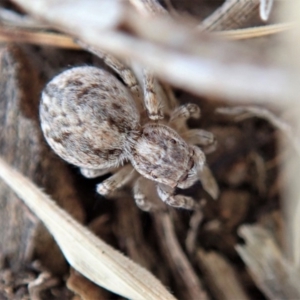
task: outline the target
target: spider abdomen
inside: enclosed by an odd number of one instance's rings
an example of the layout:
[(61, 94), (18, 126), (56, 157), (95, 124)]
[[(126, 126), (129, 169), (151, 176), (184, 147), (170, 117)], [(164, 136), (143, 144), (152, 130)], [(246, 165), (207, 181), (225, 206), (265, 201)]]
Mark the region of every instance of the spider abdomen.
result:
[(110, 167), (115, 165), (126, 158), (126, 146), (131, 138), (132, 134), (138, 130), (140, 118), (138, 110), (132, 97), (128, 91), (119, 80), (107, 72), (98, 68), (92, 67), (76, 67), (60, 74), (48, 83), (42, 94), (42, 100), (40, 106), (40, 114), (42, 130), (47, 141), (54, 151), (65, 160), (80, 167), (89, 168)]

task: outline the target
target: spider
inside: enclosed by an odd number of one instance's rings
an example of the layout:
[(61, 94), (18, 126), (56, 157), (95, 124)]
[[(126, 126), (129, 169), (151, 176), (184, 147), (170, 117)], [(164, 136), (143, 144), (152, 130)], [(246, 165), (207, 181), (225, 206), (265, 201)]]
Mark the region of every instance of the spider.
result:
[(146, 69), (140, 72), (143, 83), (144, 105), (141, 100), (141, 90), (137, 78), (129, 68), (115, 58), (99, 51), (89, 49), (103, 59), (122, 79), (123, 83), (112, 74), (102, 69), (90, 66), (76, 67), (67, 70), (53, 78), (43, 90), (40, 105), (40, 117), (42, 130), (47, 142), (58, 155), (66, 161), (79, 167), (83, 175), (89, 178), (93, 178), (107, 173), (114, 172), (112, 176), (97, 185), (97, 192), (102, 195), (107, 196), (127, 183), (132, 182), (134, 198), (138, 206), (143, 210), (148, 211), (152, 206), (149, 200), (155, 188), (160, 199), (170, 206), (188, 209), (195, 209), (197, 205), (193, 198), (176, 193), (176, 188), (187, 189), (200, 178), (205, 189), (216, 199), (218, 189), (213, 177), (205, 163), (205, 154), (197, 145), (207, 146), (215, 141), (212, 134), (206, 131), (198, 129), (188, 129), (186, 123), (189, 118), (199, 118), (201, 109), (195, 104), (187, 104), (174, 108), (177, 104), (175, 98), (169, 96), (162, 87)]

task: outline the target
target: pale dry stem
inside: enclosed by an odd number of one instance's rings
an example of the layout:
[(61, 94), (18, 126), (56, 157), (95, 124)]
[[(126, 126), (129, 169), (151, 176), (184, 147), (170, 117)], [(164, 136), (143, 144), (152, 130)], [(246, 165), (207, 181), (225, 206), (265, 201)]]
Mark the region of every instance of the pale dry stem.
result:
[(56, 33), (44, 32), (37, 32), (35, 31), (16, 28), (10, 29), (6, 27), (0, 25), (0, 42), (14, 42), (25, 43), (48, 46), (52, 46), (61, 48), (77, 50), (81, 50), (82, 48), (74, 42), (72, 38), (68, 36)]
[(45, 194), (29, 180), (18, 172), (14, 170), (0, 158), (0, 176), (17, 194), (26, 204), (41, 220), (52, 234), (71, 266), (93, 282), (103, 287), (127, 298), (136, 299), (175, 299), (162, 285), (153, 275), (127, 258), (95, 236), (91, 232), (76, 221), (65, 211), (60, 208)]

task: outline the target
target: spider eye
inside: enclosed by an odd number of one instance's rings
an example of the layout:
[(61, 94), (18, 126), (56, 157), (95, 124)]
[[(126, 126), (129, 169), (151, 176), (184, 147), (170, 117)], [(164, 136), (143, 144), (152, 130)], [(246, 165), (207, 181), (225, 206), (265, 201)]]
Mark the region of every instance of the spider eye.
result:
[(171, 143), (174, 145), (178, 143), (177, 142), (175, 139), (171, 139)]

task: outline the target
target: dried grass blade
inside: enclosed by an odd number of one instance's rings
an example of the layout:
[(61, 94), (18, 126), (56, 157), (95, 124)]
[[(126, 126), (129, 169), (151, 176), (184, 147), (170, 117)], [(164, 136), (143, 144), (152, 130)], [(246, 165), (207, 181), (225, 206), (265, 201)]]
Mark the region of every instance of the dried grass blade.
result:
[(199, 25), (199, 29), (210, 31), (235, 29), (239, 28), (244, 27), (248, 20), (250, 20), (256, 15), (258, 15), (260, 0), (241, 1), (239, 0), (228, 0), (213, 13), (209, 16)]
[(62, 48), (78, 50), (83, 49), (78, 45), (76, 44), (71, 37), (61, 34), (45, 32), (38, 32), (34, 31), (15, 28), (11, 29), (4, 27), (0, 26), (0, 42), (16, 42), (33, 44), (38, 45), (45, 45), (57, 47)]
[(153, 275), (127, 258), (95, 236), (86, 228), (73, 219), (70, 215), (60, 208), (46, 195), (29, 180), (18, 172), (14, 170), (0, 158), (0, 176), (18, 195), (26, 204), (44, 223), (49, 230), (53, 235), (69, 263), (78, 271), (92, 281), (114, 292), (127, 298), (136, 299), (163, 299), (176, 300)]
[[(79, 45), (75, 43), (73, 38), (67, 35), (56, 33), (49, 32), (45, 31), (34, 31), (29, 29), (14, 27), (15, 28), (10, 28), (6, 26), (0, 26), (0, 42), (8, 42), (27, 43), (37, 45), (46, 45), (60, 48), (76, 50), (80, 50), (83, 49)], [(284, 23), (282, 24), (275, 24), (258, 27), (255, 27), (242, 29), (214, 32), (213, 34), (218, 37), (223, 37), (227, 40), (237, 40), (261, 37), (279, 33), (289, 30), (293, 28), (293, 23)]]
[(274, 24), (256, 27), (255, 27), (240, 29), (231, 30), (219, 31), (213, 33), (214, 35), (222, 37), (229, 40), (239, 40), (243, 39), (256, 38), (271, 35), (283, 32), (291, 29), (295, 26), (294, 25), (293, 23), (281, 23), (277, 24)]

